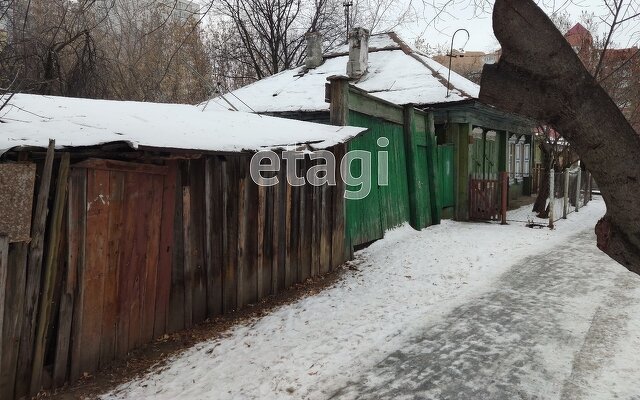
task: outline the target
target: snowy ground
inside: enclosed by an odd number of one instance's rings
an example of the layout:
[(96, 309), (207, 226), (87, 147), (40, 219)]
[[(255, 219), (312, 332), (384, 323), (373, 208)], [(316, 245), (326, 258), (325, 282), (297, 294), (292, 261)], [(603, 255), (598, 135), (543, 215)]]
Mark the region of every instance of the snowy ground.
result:
[(375, 398), (478, 399), (484, 398), (601, 399), (615, 398), (640, 399), (640, 382), (637, 378), (640, 353), (640, 277), (628, 272), (594, 248), (593, 226), (606, 209), (599, 198), (580, 211), (559, 222), (556, 230), (526, 228), (521, 225), (445, 223), (417, 232), (406, 226), (388, 233), (385, 239), (358, 253), (356, 263), (358, 270), (349, 272), (337, 285), (321, 293), (281, 308), (246, 325), (235, 327), (225, 338), (199, 344), (171, 360), (166, 367), (123, 385), (102, 398), (107, 399), (279, 399)]

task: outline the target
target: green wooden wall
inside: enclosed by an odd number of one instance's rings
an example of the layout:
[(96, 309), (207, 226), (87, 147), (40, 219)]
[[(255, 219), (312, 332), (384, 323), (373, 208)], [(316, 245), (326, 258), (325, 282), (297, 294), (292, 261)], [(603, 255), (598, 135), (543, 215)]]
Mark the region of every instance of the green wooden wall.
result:
[(454, 146), (451, 144), (446, 144), (442, 145), (438, 145), (438, 156), (439, 196), (442, 208), (454, 207), (455, 203), (454, 174), (455, 173), (454, 166)]
[[(370, 192), (365, 198), (355, 199), (347, 198), (345, 202), (345, 223), (346, 251), (352, 250), (357, 246), (382, 238), (384, 231), (408, 222), (417, 230), (440, 222), (442, 211), (439, 189), (438, 158), (433, 114), (415, 109), (410, 105), (400, 106), (375, 97), (349, 84), (349, 79), (337, 76), (330, 79), (326, 94), (330, 99), (330, 122), (336, 125), (366, 127), (367, 131), (347, 142), (347, 151), (366, 150), (371, 160), (370, 177)], [(363, 163), (355, 156), (349, 167), (352, 176), (357, 178), (346, 182), (346, 190), (353, 193), (360, 188)], [(386, 183), (379, 182), (379, 164), (385, 157), (388, 161), (388, 179)], [(379, 142), (382, 137), (387, 140)]]
[[(410, 218), (405, 148), (402, 126), (373, 117), (351, 111), (349, 115), (350, 125), (370, 128), (367, 132), (362, 135), (351, 140), (348, 145), (348, 151), (361, 150), (368, 151), (371, 155), (371, 190), (368, 196), (359, 200), (347, 200), (347, 227), (353, 246), (369, 242), (383, 237), (384, 230), (398, 226)], [(388, 155), (388, 186), (378, 186), (378, 155), (379, 151), (386, 151)], [(351, 174), (358, 177), (362, 172), (362, 166), (360, 162), (355, 161), (351, 163)], [(385, 148), (378, 147), (377, 140), (382, 137), (389, 139), (389, 145)], [(357, 186), (347, 184), (347, 189), (353, 191), (359, 190)]]
[[(347, 232), (354, 247), (383, 237), (384, 231), (408, 222), (416, 229), (421, 229), (441, 221), (441, 202), (438, 193), (437, 149), (432, 124), (427, 114), (416, 112), (412, 108), (404, 107), (404, 123), (391, 122), (387, 120), (355, 111), (349, 111), (349, 125), (370, 128), (367, 132), (349, 141), (348, 151), (365, 150), (371, 154), (371, 190), (367, 198), (356, 200), (347, 200), (346, 209)], [(380, 158), (380, 151), (385, 151), (388, 158), (388, 185), (378, 185)], [(356, 160), (350, 164), (352, 176), (359, 177), (362, 173), (362, 163)], [(388, 139), (389, 143), (387, 147), (380, 147), (378, 141), (381, 137)], [(347, 190), (357, 191), (360, 185), (353, 185), (348, 182)]]

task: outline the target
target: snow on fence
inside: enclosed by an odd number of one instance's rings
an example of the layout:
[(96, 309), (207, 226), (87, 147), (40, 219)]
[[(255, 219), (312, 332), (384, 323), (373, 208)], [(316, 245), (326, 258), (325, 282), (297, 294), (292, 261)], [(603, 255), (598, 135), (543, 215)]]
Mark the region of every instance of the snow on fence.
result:
[(547, 195), (544, 212), (533, 211), (533, 205), (520, 208), (520, 209), (509, 212), (507, 220), (513, 222), (521, 222), (538, 225), (545, 225), (553, 229), (555, 223), (562, 219), (566, 219), (571, 213), (577, 212), (591, 200), (591, 194), (592, 178), (590, 173), (579, 168), (567, 169), (560, 172), (550, 171), (541, 182), (548, 182), (548, 188), (539, 187), (539, 195)]
[(549, 177), (550, 187), (549, 193), (553, 193), (547, 201), (547, 206), (549, 210), (549, 227), (553, 228), (554, 223), (562, 219), (566, 219), (568, 215), (574, 212), (578, 212), (580, 208), (586, 205), (591, 198), (591, 174), (579, 168), (567, 169), (557, 174), (552, 170)]

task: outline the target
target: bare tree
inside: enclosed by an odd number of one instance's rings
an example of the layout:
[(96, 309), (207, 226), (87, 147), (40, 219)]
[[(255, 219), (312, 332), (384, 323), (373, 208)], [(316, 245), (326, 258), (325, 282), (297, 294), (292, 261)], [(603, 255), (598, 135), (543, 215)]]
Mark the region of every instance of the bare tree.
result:
[(2, 12), (4, 25), (6, 29), (6, 42), (0, 53), (0, 85), (4, 87), (17, 78), (15, 88), (22, 90), (46, 94), (85, 96), (92, 96), (101, 90), (96, 74), (99, 55), (95, 45), (94, 30), (100, 22), (91, 11), (95, 4), (95, 0), (82, 0), (75, 2), (64, 0), (13, 0), (5, 3)]
[(203, 17), (198, 10), (182, 10), (176, 0), (10, 0), (0, 4), (3, 26), (7, 32), (5, 45), (0, 48), (0, 87), (13, 91), (70, 96), (132, 100), (198, 103), (212, 95), (209, 89), (210, 69), (200, 23)]
[[(257, 80), (301, 64), (305, 47), (304, 34), (313, 31), (320, 32), (329, 46), (334, 45), (339, 35), (336, 31), (342, 23), (339, 2), (335, 0), (319, 0), (303, 2), (302, 0), (221, 0), (220, 10), (228, 21), (232, 21), (238, 41), (241, 45), (242, 52), (234, 52), (234, 56), (241, 65), (250, 65)], [(223, 25), (227, 32), (229, 27)]]

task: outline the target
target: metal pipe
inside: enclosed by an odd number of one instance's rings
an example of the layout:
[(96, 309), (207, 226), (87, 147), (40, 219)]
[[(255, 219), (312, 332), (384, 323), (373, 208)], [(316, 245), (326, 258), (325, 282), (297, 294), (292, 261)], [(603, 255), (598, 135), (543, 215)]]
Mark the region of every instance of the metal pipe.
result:
[[(458, 32), (463, 31), (467, 34), (467, 41), (465, 42), (465, 46), (468, 41), (470, 37), (470, 36), (469, 32), (465, 29), (464, 28), (460, 28), (455, 31), (452, 37), (451, 42), (449, 57), (449, 68), (447, 82), (447, 92), (446, 97), (448, 98), (449, 97), (450, 87), (450, 79), (452, 63), (452, 58), (454, 57), (453, 52), (453, 46), (455, 37)], [(464, 46), (460, 49), (464, 48)]]

